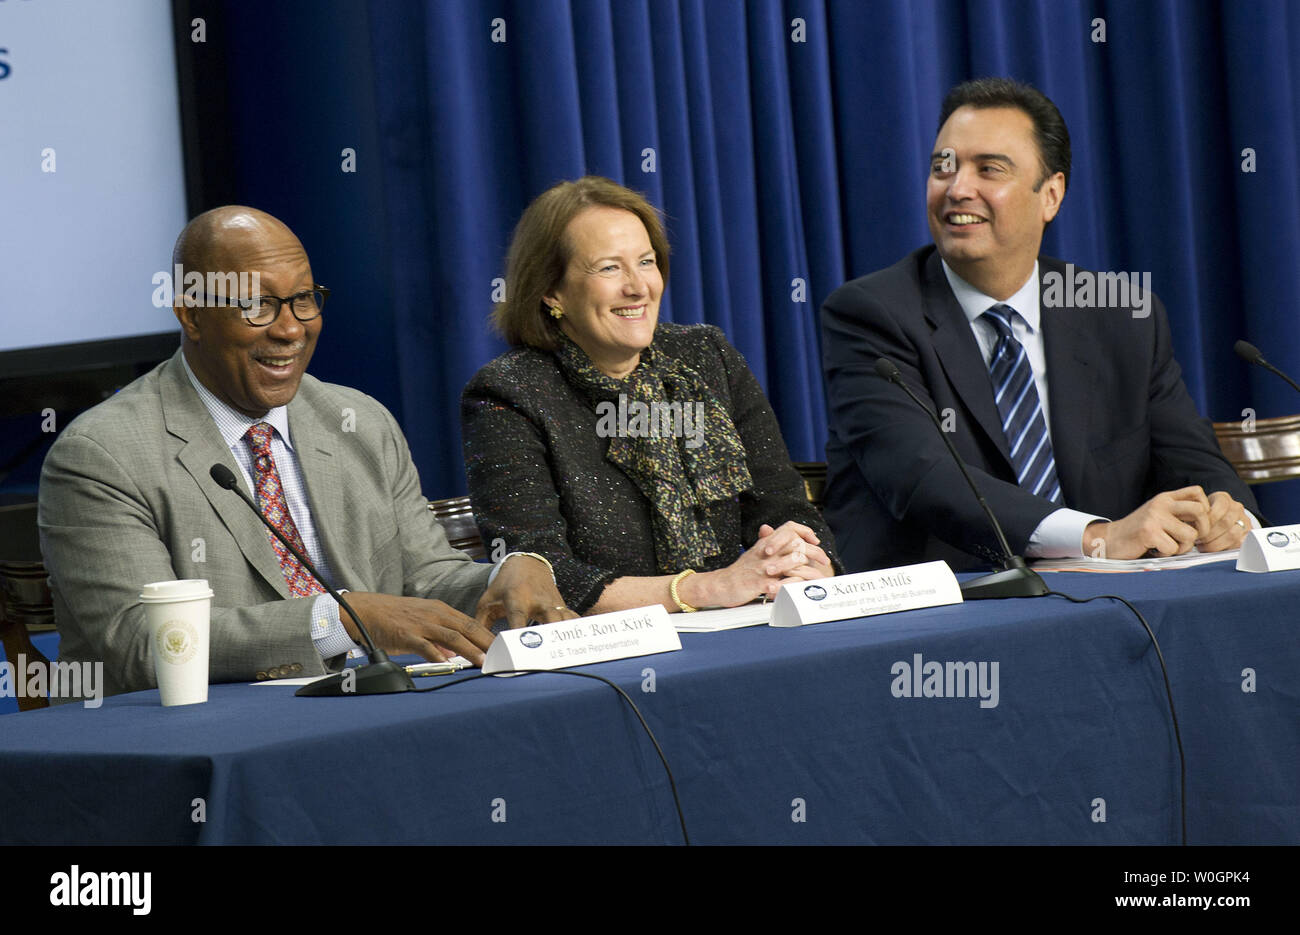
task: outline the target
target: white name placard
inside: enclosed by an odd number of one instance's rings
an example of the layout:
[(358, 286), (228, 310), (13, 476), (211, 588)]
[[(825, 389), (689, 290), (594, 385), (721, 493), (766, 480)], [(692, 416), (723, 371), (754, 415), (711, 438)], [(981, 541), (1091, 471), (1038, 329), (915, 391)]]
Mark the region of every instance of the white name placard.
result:
[(681, 650), (681, 642), (666, 609), (660, 604), (650, 606), (501, 632), (489, 647), (482, 670), (485, 675), (522, 669), (551, 670), (677, 650)]
[(772, 615), (771, 627), (791, 627), (888, 613), (918, 608), (959, 603), (963, 600), (959, 584), (948, 565), (943, 560), (783, 585), (777, 595)]
[(1300, 568), (1300, 525), (1288, 525), (1250, 530), (1243, 541), (1236, 565), (1236, 570), (1258, 573)]

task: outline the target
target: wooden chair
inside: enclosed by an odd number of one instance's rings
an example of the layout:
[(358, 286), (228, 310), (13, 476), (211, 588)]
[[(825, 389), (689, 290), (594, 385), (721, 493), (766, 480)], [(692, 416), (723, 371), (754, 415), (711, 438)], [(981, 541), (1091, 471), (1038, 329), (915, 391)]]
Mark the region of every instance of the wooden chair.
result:
[[(31, 632), (54, 631), (53, 608), (47, 574), (40, 556), (36, 525), (36, 505), (32, 503), (0, 506), (0, 640), (7, 660), (16, 666), (19, 655), (48, 667), (48, 659), (31, 643)], [(19, 712), (48, 706), (48, 699), (20, 697), (18, 701)]]
[(442, 526), (452, 547), (468, 554), (476, 560), (487, 558), (488, 553), (482, 541), (473, 514), (470, 498), (466, 496), (432, 501), (428, 504), (428, 508)]
[(824, 494), (826, 483), (827, 465), (823, 462), (800, 462), (792, 464), (803, 479), (806, 496), (809, 502), (821, 510), (824, 504)]
[(1300, 415), (1255, 420), (1249, 431), (1244, 429), (1241, 422), (1214, 423), (1214, 430), (1223, 453), (1241, 478), (1249, 484), (1258, 484), (1300, 477)]

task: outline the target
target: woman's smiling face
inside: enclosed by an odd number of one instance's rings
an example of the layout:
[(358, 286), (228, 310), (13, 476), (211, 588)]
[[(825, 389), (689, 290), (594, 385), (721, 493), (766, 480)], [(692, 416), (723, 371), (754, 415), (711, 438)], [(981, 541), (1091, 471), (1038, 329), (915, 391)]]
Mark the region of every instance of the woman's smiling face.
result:
[(600, 206), (588, 208), (576, 215), (565, 230), (569, 259), (563, 280), (543, 299), (549, 307), (559, 306), (563, 311), (560, 327), (586, 354), (601, 372), (620, 380), (638, 366), (640, 354), (653, 340), (664, 281), (645, 226), (635, 214), (618, 208)]

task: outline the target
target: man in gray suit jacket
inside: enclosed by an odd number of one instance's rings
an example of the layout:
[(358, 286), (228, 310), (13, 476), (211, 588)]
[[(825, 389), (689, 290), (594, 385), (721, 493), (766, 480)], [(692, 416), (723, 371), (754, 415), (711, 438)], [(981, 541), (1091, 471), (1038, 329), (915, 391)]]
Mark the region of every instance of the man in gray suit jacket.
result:
[(264, 514), (278, 516), (302, 542), (306, 553), (362, 617), (381, 649), (439, 660), (457, 652), (479, 664), (493, 637), (489, 623), (502, 615), (513, 625), (570, 618), (544, 560), (512, 556), (493, 570), (452, 549), (426, 505), (404, 436), (386, 408), (359, 391), (318, 381), (304, 374), (319, 334), (325, 292), (315, 283), (304, 249), (286, 225), (255, 209), (226, 206), (194, 218), (178, 240), (174, 261), (187, 270), (255, 273), (261, 288), (225, 303), (177, 291), (175, 311), (184, 333), (177, 355), (72, 422), (50, 450), (41, 476), (39, 524), (61, 638), (60, 657), (67, 661), (103, 661), (105, 694), (144, 689), (156, 684), (139, 592), (145, 582), (202, 577), (212, 587), (210, 681), (237, 681), (335, 670), (360, 637), (354, 621), (308, 578), (290, 553), (274, 548), (267, 530), (233, 492), (220, 488), (208, 474), (213, 464), (224, 464), (255, 493)]

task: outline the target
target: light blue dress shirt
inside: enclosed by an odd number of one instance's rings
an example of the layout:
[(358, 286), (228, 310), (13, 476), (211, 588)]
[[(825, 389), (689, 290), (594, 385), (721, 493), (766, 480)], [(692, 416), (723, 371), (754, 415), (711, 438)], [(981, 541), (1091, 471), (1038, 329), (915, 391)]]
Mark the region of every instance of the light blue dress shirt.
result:
[[(303, 542), (304, 551), (322, 577), (337, 589), (328, 560), (320, 544), (312, 519), (300, 467), (293, 449), (286, 406), (273, 408), (260, 418), (251, 418), (237, 411), (219, 399), (198, 380), (182, 353), (186, 374), (236, 460), (249, 493), (254, 490), (252, 452), (244, 436), (253, 425), (267, 421), (274, 429), (271, 444), (272, 456), (279, 474), (287, 506)], [(338, 603), (328, 594), (322, 593), (316, 597), (312, 615), (311, 634), (314, 646), (324, 660), (345, 653), (355, 656), (363, 654), (361, 648), (354, 643), (340, 619)]]

